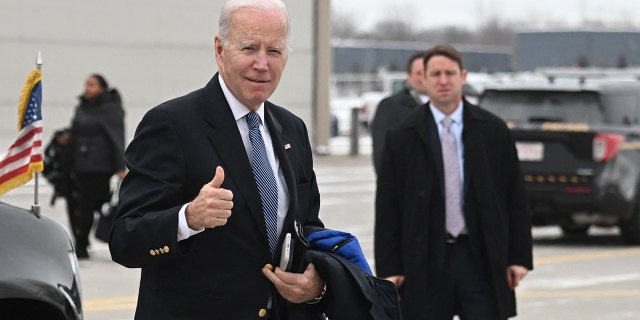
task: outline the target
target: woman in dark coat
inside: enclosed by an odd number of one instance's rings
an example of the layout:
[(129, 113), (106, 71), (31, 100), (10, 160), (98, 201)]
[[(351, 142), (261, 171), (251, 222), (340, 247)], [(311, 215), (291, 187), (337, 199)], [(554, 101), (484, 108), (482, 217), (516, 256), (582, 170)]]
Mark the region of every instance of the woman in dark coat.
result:
[(93, 74), (85, 81), (85, 90), (76, 109), (71, 125), (72, 161), (72, 172), (77, 193), (77, 204), (73, 214), (70, 218), (78, 258), (88, 258), (89, 234), (94, 221), (94, 215), (111, 196), (110, 183), (111, 177), (115, 174), (122, 178), (125, 172), (123, 156), (124, 152), (124, 111), (121, 98), (117, 91), (109, 87), (106, 81), (101, 75)]

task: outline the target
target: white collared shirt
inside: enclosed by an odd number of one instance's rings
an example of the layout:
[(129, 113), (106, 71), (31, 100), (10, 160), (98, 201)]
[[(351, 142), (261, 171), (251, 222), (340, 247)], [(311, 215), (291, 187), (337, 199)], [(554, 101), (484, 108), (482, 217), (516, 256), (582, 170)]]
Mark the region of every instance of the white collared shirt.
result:
[[(275, 176), (278, 190), (278, 208), (277, 215), (278, 235), (280, 234), (289, 205), (289, 195), (282, 169), (280, 168), (279, 161), (274, 152), (272, 140), (267, 126), (265, 126), (265, 114), (264, 103), (262, 103), (256, 112), (260, 118), (259, 128), (261, 132), (269, 162)], [(250, 110), (237, 100), (234, 95), (230, 92), (222, 77), (218, 76), (219, 81), (223, 92), (233, 114), (246, 151), (250, 162), (252, 162), (252, 147), (249, 136), (249, 129), (245, 117), (250, 111)], [(179, 214), (178, 241), (186, 239), (204, 230), (204, 228), (197, 230), (192, 230), (187, 226), (185, 212), (187, 203), (181, 209)]]

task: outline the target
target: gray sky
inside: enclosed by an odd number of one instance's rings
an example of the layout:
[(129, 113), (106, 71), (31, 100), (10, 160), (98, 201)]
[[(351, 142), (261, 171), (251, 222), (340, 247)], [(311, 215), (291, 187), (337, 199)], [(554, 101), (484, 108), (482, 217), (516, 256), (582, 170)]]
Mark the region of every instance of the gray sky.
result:
[(503, 21), (514, 21), (521, 22), (528, 27), (570, 27), (579, 26), (584, 21), (603, 21), (609, 26), (619, 27), (632, 25), (640, 28), (640, 1), (634, 0), (448, 0), (440, 1), (406, 0), (332, 0), (332, 6), (335, 12), (346, 15), (351, 19), (356, 20), (361, 30), (366, 30), (382, 17), (387, 16), (413, 20), (416, 28), (452, 25), (473, 27), (490, 18), (496, 17)]

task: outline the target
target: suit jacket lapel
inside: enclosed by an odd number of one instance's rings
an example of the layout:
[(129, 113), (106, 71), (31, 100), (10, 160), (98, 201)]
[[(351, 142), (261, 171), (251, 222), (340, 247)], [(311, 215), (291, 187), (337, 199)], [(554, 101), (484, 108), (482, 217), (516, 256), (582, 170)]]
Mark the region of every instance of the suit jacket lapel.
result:
[(272, 140), (274, 152), (279, 161), (280, 167), (284, 175), (285, 181), (289, 195), (289, 204), (288, 209), (283, 226), (283, 232), (281, 232), (280, 239), (290, 229), (289, 226), (293, 226), (293, 220), (294, 218), (291, 212), (295, 212), (294, 207), (297, 191), (294, 183), (292, 167), (287, 154), (290, 149), (285, 149), (283, 145), (291, 143), (291, 140), (283, 132), (281, 124), (275, 116), (271, 109), (273, 104), (265, 101), (265, 116), (270, 135)]
[(206, 121), (212, 126), (212, 131), (209, 138), (214, 148), (224, 164), (225, 168), (225, 180), (230, 179), (239, 191), (250, 210), (252, 215), (264, 236), (267, 239), (265, 222), (261, 207), (261, 201), (258, 189), (254, 179), (252, 169), (241, 137), (232, 112), (222, 90), (218, 78), (217, 74), (207, 86), (207, 88), (202, 105)]

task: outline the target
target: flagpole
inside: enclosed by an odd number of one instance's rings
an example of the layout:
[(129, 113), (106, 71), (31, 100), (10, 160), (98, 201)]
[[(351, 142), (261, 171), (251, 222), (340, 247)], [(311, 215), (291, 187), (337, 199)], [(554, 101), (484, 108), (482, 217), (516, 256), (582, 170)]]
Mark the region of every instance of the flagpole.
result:
[[(34, 204), (33, 204), (31, 209), (32, 211), (38, 218), (41, 217), (41, 210), (40, 206), (38, 202), (39, 190), (39, 174), (37, 171), (34, 176), (35, 176), (34, 181), (35, 185), (34, 192)], [(43, 62), (41, 52), (38, 52), (35, 64), (38, 70), (41, 70)]]

